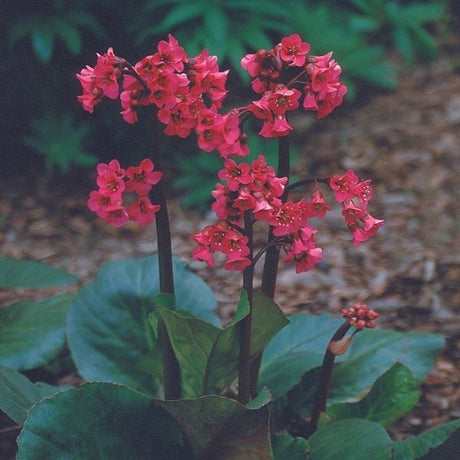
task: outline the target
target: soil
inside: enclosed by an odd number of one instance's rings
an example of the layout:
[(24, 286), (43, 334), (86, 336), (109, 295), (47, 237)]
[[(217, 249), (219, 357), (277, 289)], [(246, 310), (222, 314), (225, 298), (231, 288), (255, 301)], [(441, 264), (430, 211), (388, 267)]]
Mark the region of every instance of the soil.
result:
[[(376, 237), (357, 247), (351, 246), (351, 237), (341, 218), (339, 209), (332, 210), (326, 219), (318, 224), (317, 242), (324, 252), (324, 260), (317, 269), (296, 276), (291, 266), (280, 265), (276, 300), (286, 313), (327, 310), (335, 313), (356, 300), (366, 301), (370, 307), (379, 311), (378, 327), (423, 333), (436, 332), (446, 336), (446, 345), (423, 386), (421, 400), (411, 412), (390, 428), (392, 439), (401, 439), (460, 417), (460, 267), (459, 240), (460, 92), (459, 55), (451, 52), (431, 66), (421, 66), (403, 76), (400, 88), (396, 92), (371, 96), (365, 104), (339, 109), (335, 115), (319, 122), (305, 115), (293, 121), (302, 133), (296, 140), (299, 152), (295, 172), (298, 177), (324, 177), (353, 168), (363, 177), (372, 178), (375, 196), (370, 205), (371, 215), (385, 219), (385, 225)], [(156, 250), (154, 230), (133, 225), (120, 229), (106, 225), (86, 209), (87, 194), (94, 186), (94, 174), (86, 172), (68, 176), (48, 177), (26, 170), (18, 174), (2, 174), (0, 185), (0, 254), (5, 257), (39, 260), (62, 267), (78, 275), (82, 283), (89, 280), (102, 263), (122, 258), (147, 256)], [(220, 268), (212, 270), (190, 258), (194, 245), (189, 236), (214, 220), (212, 216), (181, 210), (180, 199), (171, 202), (171, 215), (174, 253), (186, 260), (215, 290), (219, 304), (219, 314), (225, 322), (231, 318), (241, 283), (239, 273), (227, 272)], [(6, 419), (0, 437), (0, 452), (6, 453), (18, 430)], [(0, 292), (0, 304), (37, 294), (20, 290)], [(262, 246), (266, 235), (259, 233), (256, 242)]]

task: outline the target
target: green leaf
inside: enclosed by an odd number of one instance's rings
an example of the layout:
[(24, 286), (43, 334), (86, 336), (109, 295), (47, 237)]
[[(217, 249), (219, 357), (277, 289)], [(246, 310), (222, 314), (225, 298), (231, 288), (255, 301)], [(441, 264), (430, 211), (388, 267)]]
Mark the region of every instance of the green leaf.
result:
[(213, 345), (220, 331), (220, 329), (210, 324), (198, 319), (181, 315), (180, 313), (160, 308), (160, 315), (166, 326), (173, 348), (181, 369), (182, 387), (182, 392), (184, 397), (193, 397), (202, 395), (205, 391), (204, 386), (204, 378), (206, 371), (207, 362)]
[(158, 405), (162, 407), (177, 420), (193, 452), (197, 458), (210, 459), (243, 459), (247, 458), (268, 459), (272, 458), (269, 435), (269, 413), (267, 407), (253, 410), (247, 408), (235, 400), (216, 396), (204, 396), (196, 399), (172, 401), (158, 401)]
[[(239, 349), (239, 322), (249, 313), (249, 307), (245, 291), (243, 291), (234, 319), (226, 328), (220, 329), (197, 319), (182, 315), (178, 312), (171, 311), (171, 305), (164, 305), (168, 308), (160, 309), (160, 315), (164, 321), (184, 377), (183, 382), (183, 389), (186, 397), (198, 396), (222, 385), (228, 385), (237, 376)], [(273, 335), (285, 325), (287, 321), (275, 303), (267, 297), (255, 291), (253, 299), (251, 346), (251, 358), (255, 358), (267, 344)]]
[(196, 18), (200, 18), (205, 12), (207, 8), (206, 2), (194, 2), (179, 5), (172, 9), (161, 22), (161, 30), (168, 31), (188, 21)]
[(404, 27), (396, 27), (393, 32), (393, 38), (398, 49), (401, 53), (405, 59), (408, 64), (412, 66), (415, 64), (415, 55), (413, 42), (408, 28)]
[(309, 449), (309, 444), (306, 439), (299, 437), (293, 437), (284, 433), (272, 436), (271, 440), (274, 458), (274, 460), (306, 460)]
[(41, 27), (36, 29), (32, 32), (31, 39), (33, 49), (38, 59), (43, 63), (48, 63), (51, 59), (53, 51), (54, 43), (54, 35), (52, 31), (46, 26)]
[(444, 338), (437, 334), (428, 334), (406, 333), (388, 330), (371, 330), (367, 329), (359, 333), (353, 340), (349, 351), (344, 356), (344, 362), (340, 362), (335, 368), (332, 376), (330, 402), (343, 402), (349, 400), (353, 400), (368, 391), (370, 387), (382, 373), (398, 362), (406, 366), (411, 372), (418, 383), (422, 383), (433, 366), (437, 355), (444, 345)]
[(220, 59), (224, 59), (227, 53), (227, 45), (229, 30), (229, 19), (224, 10), (216, 6), (208, 6), (203, 18), (204, 22), (204, 29), (206, 36), (207, 48), (213, 53), (217, 55)]
[(47, 364), (55, 358), (64, 347), (66, 341), (65, 324), (67, 312), (70, 304), (75, 296), (68, 294), (62, 294), (57, 296), (37, 301), (27, 301), (16, 303), (7, 307), (0, 309), (0, 364), (18, 370), (33, 369)]
[[(412, 460), (428, 454), (426, 458), (432, 460), (454, 458), (458, 453), (458, 442), (460, 439), (460, 419), (458, 419), (431, 429), (419, 435), (410, 437), (402, 441), (393, 442), (393, 460)], [(453, 449), (450, 456), (447, 452), (436, 451), (438, 447), (443, 445), (455, 432), (457, 435), (457, 446), (453, 445)]]
[(309, 438), (310, 450), (309, 460), (387, 460), (391, 458), (391, 443), (388, 435), (382, 426), (374, 422), (358, 419), (348, 419), (329, 424), (318, 430)]
[(76, 389), (66, 390), (40, 402), (31, 409), (23, 429), (18, 439), (18, 460), (55, 459), (145, 459), (150, 458), (169, 460), (173, 458), (182, 459), (192, 459), (191, 455), (186, 454), (181, 435), (175, 421), (160, 407), (154, 404), (150, 398), (125, 386), (105, 383), (87, 383)]
[[(237, 322), (247, 315), (248, 307), (247, 298), (243, 290), (238, 308), (233, 321), (221, 333), (217, 339), (209, 359), (208, 366), (207, 384), (210, 388), (219, 384), (228, 385), (236, 377), (238, 369), (239, 341), (239, 329), (237, 326)], [(254, 359), (267, 345), (276, 333), (288, 324), (288, 320), (284, 316), (278, 306), (268, 297), (258, 291), (254, 291), (253, 296), (253, 302), (251, 336), (251, 359)], [(260, 385), (259, 390), (260, 391), (264, 385)]]
[(271, 393), (267, 387), (263, 387), (258, 393), (255, 397), (244, 406), (250, 409), (257, 409), (266, 405), (272, 400), (272, 396)]
[(77, 280), (76, 276), (65, 271), (40, 262), (4, 258), (0, 258), (0, 288), (42, 288), (72, 284)]
[(402, 364), (396, 363), (386, 372), (376, 380), (369, 393), (360, 401), (356, 403), (345, 403), (333, 405), (327, 409), (327, 415), (337, 420), (353, 418), (359, 418), (377, 422), (384, 426), (388, 426), (413, 408), (419, 399), (420, 393), (418, 386), (409, 369)]
[[(148, 356), (152, 349), (160, 347), (148, 319), (149, 315), (157, 309), (154, 296), (160, 292), (157, 255), (146, 258), (125, 260), (109, 263), (100, 268), (94, 280), (83, 287), (71, 307), (68, 316), (67, 327), (69, 344), (80, 375), (87, 380), (102, 380), (125, 384), (148, 393), (157, 394), (157, 385), (149, 372), (140, 363), (144, 356)], [(219, 321), (212, 312), (216, 307), (215, 297), (209, 287), (197, 276), (190, 272), (184, 262), (174, 259), (175, 287), (177, 304), (187, 311), (203, 319), (216, 323)]]
[(268, 386), (275, 399), (285, 394), (300, 381), (303, 374), (309, 370), (321, 364), (328, 342), (335, 331), (342, 323), (341, 319), (333, 319), (329, 314), (315, 315), (302, 313), (289, 316), (289, 324), (274, 337), (265, 349), (261, 366), (259, 380), (259, 387)]
[(35, 384), (30, 381), (23, 375), (17, 371), (6, 367), (0, 366), (0, 409), (4, 412), (17, 423), (22, 425), (26, 419), (28, 410), (37, 402), (46, 397), (63, 390), (63, 387), (56, 387), (40, 382)]
[(65, 44), (67, 48), (72, 54), (76, 55), (81, 52), (81, 37), (79, 31), (74, 27), (67, 22), (56, 18), (53, 22), (52, 26), (55, 31), (56, 35), (60, 37)]

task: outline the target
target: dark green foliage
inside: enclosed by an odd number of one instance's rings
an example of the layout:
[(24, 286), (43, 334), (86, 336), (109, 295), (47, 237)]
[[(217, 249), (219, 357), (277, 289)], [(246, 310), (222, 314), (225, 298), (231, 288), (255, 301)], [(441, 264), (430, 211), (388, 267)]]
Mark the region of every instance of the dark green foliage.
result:
[(36, 152), (45, 157), (47, 170), (51, 170), (56, 167), (62, 172), (67, 172), (72, 164), (80, 166), (85, 166), (94, 165), (98, 159), (95, 156), (86, 152), (84, 146), (85, 143), (91, 130), (91, 125), (87, 122), (76, 125), (69, 111), (59, 117), (49, 114), (42, 117), (34, 119), (31, 124), (30, 134), (24, 138), (24, 144), (28, 146)]

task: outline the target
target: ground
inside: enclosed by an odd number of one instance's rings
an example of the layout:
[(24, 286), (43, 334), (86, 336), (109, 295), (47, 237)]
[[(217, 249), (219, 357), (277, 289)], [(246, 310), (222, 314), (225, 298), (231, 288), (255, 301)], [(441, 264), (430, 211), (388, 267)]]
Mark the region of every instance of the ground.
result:
[[(442, 333), (446, 338), (446, 346), (424, 384), (421, 400), (410, 413), (391, 428), (393, 439), (399, 439), (460, 417), (460, 371), (457, 366), (460, 359), (460, 295), (459, 214), (460, 192), (458, 184), (460, 140), (460, 76), (458, 72), (458, 57), (450, 53), (432, 66), (421, 66), (403, 76), (401, 87), (395, 92), (370, 97), (368, 102), (342, 108), (334, 117), (318, 122), (306, 115), (293, 121), (303, 133), (295, 141), (300, 147), (295, 172), (298, 177), (324, 177), (353, 168), (362, 176), (374, 180), (375, 196), (370, 205), (370, 213), (385, 220), (385, 225), (376, 237), (358, 247), (352, 247), (350, 236), (342, 221), (339, 209), (335, 209), (319, 226), (317, 241), (324, 251), (324, 261), (318, 269), (296, 276), (291, 266), (280, 265), (276, 301), (287, 312), (328, 310), (335, 313), (359, 298), (381, 313), (377, 326), (399, 330)], [(2, 256), (40, 260), (65, 268), (79, 276), (82, 281), (88, 280), (102, 263), (120, 258), (146, 256), (155, 250), (155, 235), (151, 228), (142, 229), (134, 225), (124, 229), (113, 228), (100, 221), (85, 208), (94, 174), (79, 175), (77, 180), (67, 177), (47, 178), (27, 173), (3, 176), (0, 185), (0, 252)], [(219, 269), (212, 270), (190, 259), (193, 246), (190, 236), (212, 221), (212, 217), (181, 209), (179, 201), (171, 202), (171, 215), (174, 253), (190, 262), (193, 269), (207, 280), (217, 294), (219, 313), (224, 321), (230, 319), (238, 294), (240, 275)], [(0, 302), (5, 304), (26, 292), (0, 292)], [(14, 430), (3, 434), (5, 443), (15, 435)], [(256, 239), (261, 246), (265, 236), (261, 233)]]

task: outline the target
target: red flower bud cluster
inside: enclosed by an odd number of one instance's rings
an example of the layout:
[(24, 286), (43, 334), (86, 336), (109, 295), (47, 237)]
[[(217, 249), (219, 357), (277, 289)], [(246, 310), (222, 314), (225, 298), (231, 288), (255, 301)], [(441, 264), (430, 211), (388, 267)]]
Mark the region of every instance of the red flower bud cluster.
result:
[(370, 180), (359, 181), (358, 177), (353, 170), (348, 170), (343, 176), (338, 175), (332, 176), (329, 182), (331, 189), (334, 191), (336, 200), (341, 203), (343, 208), (342, 213), (349, 228), (352, 232), (353, 236), (353, 244), (358, 245), (376, 234), (379, 228), (383, 226), (384, 222), (383, 220), (376, 219), (367, 212), (367, 206), (373, 195), (373, 192)]
[(242, 67), (253, 77), (252, 86), (256, 93), (263, 94), (260, 99), (251, 103), (247, 108), (257, 117), (265, 122), (259, 134), (265, 137), (276, 137), (288, 135), (292, 128), (287, 121), (286, 113), (297, 109), (303, 97), (302, 105), (304, 109), (317, 112), (317, 118), (322, 118), (326, 116), (342, 103), (347, 90), (345, 86), (340, 81), (341, 68), (332, 57), (332, 52), (322, 56), (309, 56), (310, 45), (302, 40), (299, 35), (295, 34), (282, 38), (280, 43), (271, 50), (260, 50), (256, 53), (246, 55), (241, 62)]
[(380, 316), (377, 312), (368, 308), (366, 304), (359, 302), (355, 302), (354, 306), (341, 310), (342, 315), (350, 325), (358, 329), (369, 328), (374, 328), (375, 326), (374, 320)]
[[(97, 179), (98, 191), (91, 191), (88, 203), (89, 209), (95, 212), (99, 217), (116, 226), (121, 226), (129, 220), (136, 221), (143, 225), (149, 224), (153, 221), (155, 213), (160, 209), (159, 205), (152, 204), (148, 197), (153, 185), (157, 184), (162, 178), (162, 173), (154, 170), (154, 163), (149, 159), (144, 159), (137, 167), (131, 166), (126, 169), (121, 168), (118, 160), (112, 160), (109, 164), (101, 163), (97, 165)], [(137, 195), (137, 199), (125, 208), (123, 194), (126, 192), (133, 192)]]

